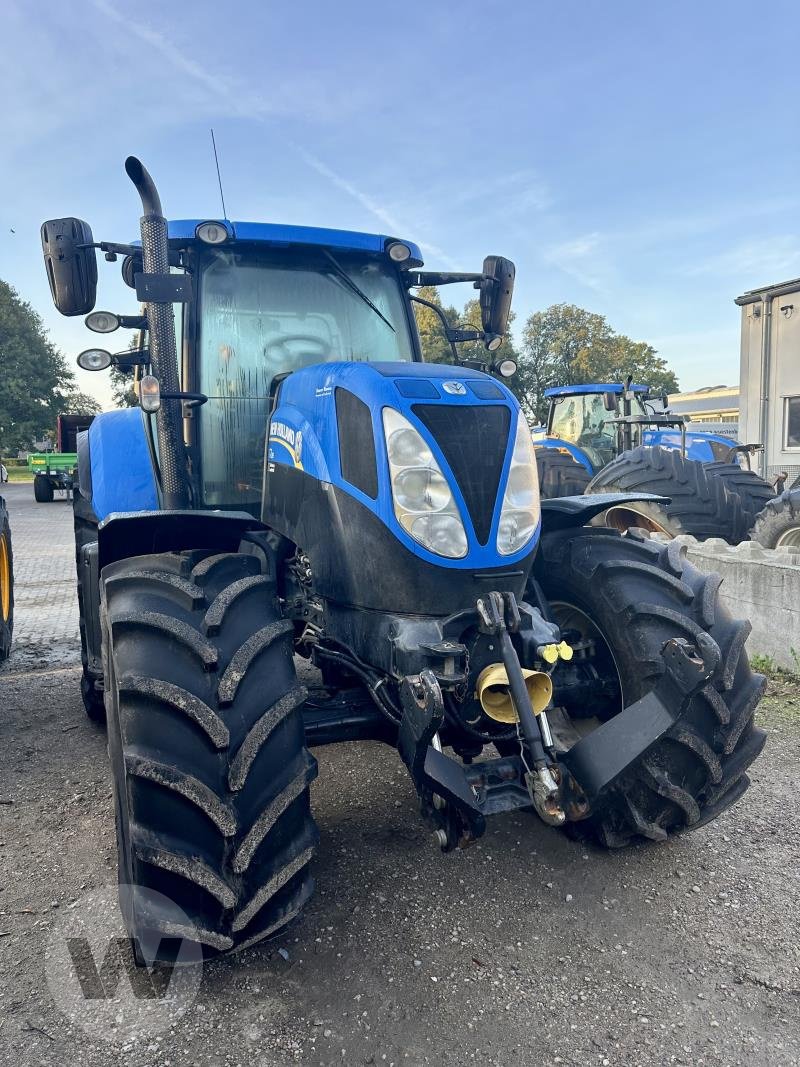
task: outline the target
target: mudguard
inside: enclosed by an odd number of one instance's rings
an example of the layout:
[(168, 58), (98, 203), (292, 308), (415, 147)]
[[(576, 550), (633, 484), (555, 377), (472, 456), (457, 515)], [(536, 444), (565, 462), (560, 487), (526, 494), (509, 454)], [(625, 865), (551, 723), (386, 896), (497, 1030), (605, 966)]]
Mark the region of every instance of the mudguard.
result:
[(151, 450), (144, 421), (146, 415), (137, 407), (104, 413), (96, 417), (87, 432), (79, 434), (78, 448), (79, 490), (82, 497), (90, 502), (98, 520), (102, 520), (112, 512), (131, 512), (155, 510), (160, 506)]
[(542, 518), (542, 536), (557, 531), (586, 525), (594, 518), (612, 506), (641, 501), (647, 501), (663, 504), (670, 503), (670, 498), (652, 494), (641, 493), (637, 494), (623, 494), (613, 493), (545, 499), (541, 500)]

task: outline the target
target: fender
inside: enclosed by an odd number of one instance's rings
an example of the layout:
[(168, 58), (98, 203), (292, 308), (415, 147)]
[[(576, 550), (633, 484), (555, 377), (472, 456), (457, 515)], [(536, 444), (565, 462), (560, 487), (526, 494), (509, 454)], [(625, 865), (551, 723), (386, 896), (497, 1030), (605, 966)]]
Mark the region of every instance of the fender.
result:
[(532, 432), (532, 437), (535, 448), (553, 449), (569, 453), (575, 461), (584, 467), (591, 477), (597, 472), (584, 452), (574, 444), (559, 438), (537, 433), (540, 428), (536, 430)]
[(193, 510), (147, 511), (133, 513), (111, 513), (98, 526), (99, 553), (99, 571), (110, 564), (122, 559), (148, 554), (203, 549), (218, 552), (236, 552), (246, 534), (267, 530), (265, 526), (248, 513)]
[(610, 493), (545, 499), (541, 501), (542, 519), (542, 535), (572, 528), (586, 525), (594, 518), (613, 505), (643, 501), (647, 501), (664, 504), (669, 503), (671, 498), (648, 493), (630, 494)]

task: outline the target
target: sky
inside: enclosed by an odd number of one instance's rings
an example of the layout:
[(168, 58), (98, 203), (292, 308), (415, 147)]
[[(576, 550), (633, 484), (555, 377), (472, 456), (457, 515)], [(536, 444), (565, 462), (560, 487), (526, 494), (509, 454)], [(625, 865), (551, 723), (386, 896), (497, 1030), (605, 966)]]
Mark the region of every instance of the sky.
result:
[[(70, 359), (97, 340), (78, 319), (63, 319), (52, 306), (41, 259), (39, 225), (47, 218), (75, 215), (90, 222), (96, 239), (128, 241), (138, 237), (139, 201), (122, 167), (127, 154), (138, 154), (156, 179), (167, 216), (175, 218), (221, 216), (209, 131), (215, 129), (229, 217), (236, 219), (328, 226), (385, 233), (418, 241), (429, 268), (476, 271), (487, 253), (506, 255), (517, 263), (516, 328), (534, 311), (565, 301), (605, 315), (614, 330), (653, 344), (676, 372), (683, 389), (738, 382), (739, 312), (732, 300), (747, 289), (800, 276), (800, 155), (796, 2), (777, 0), (762, 11), (738, 0), (691, 2), (434, 0), (428, 4), (254, 0), (154, 2), (150, 0), (5, 0), (0, 18), (5, 57), (1, 66), (0, 275), (40, 312), (53, 340)], [(125, 314), (137, 310), (116, 266), (101, 261), (97, 307)], [(107, 375), (79, 372), (80, 387), (110, 404)]]

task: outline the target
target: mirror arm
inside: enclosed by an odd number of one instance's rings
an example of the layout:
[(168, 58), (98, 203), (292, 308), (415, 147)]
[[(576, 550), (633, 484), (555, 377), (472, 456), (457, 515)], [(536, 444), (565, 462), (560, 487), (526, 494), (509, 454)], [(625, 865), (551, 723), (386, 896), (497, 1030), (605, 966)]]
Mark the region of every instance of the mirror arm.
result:
[(421, 286), (434, 286), (466, 282), (473, 282), (475, 288), (479, 288), (483, 274), (456, 272), (404, 271), (403, 280), (404, 284), (409, 288)]

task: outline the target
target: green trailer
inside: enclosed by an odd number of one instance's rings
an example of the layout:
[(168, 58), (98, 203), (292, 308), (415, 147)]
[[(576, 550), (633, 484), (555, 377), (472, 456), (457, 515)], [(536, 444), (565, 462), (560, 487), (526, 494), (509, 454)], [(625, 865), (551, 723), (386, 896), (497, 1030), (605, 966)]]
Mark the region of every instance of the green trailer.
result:
[(57, 422), (57, 447), (55, 451), (30, 453), (28, 457), (28, 467), (34, 474), (34, 497), (37, 502), (52, 502), (56, 491), (64, 491), (69, 497), (73, 488), (77, 463), (77, 438), (79, 433), (87, 430), (93, 419), (94, 415), (59, 415)]

